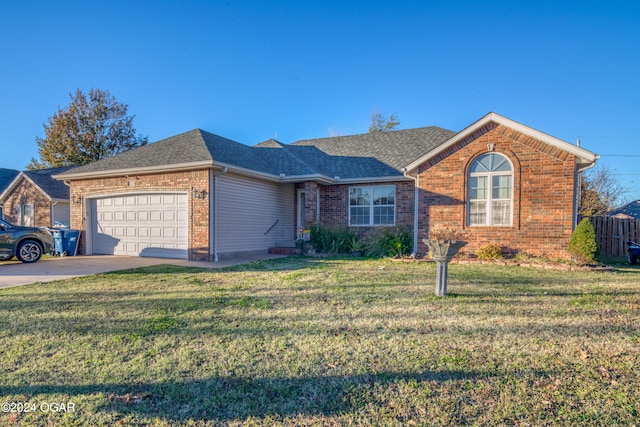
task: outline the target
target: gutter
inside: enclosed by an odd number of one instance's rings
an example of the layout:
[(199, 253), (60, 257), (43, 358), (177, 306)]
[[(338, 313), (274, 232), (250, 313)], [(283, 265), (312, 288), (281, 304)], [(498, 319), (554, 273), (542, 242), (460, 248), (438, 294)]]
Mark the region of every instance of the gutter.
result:
[(211, 161), (202, 161), (169, 165), (163, 165), (138, 168), (132, 168), (102, 171), (97, 171), (74, 173), (64, 173), (51, 176), (55, 179), (62, 180), (68, 185), (71, 180), (90, 179), (94, 178), (117, 177), (129, 175), (138, 175), (162, 172), (175, 172), (200, 168), (220, 167), (224, 170), (230, 171), (241, 175), (255, 178), (277, 183), (295, 183), (307, 181), (314, 181), (325, 185), (388, 182), (403, 180), (402, 176), (348, 178), (332, 177), (322, 174), (292, 175), (275, 175), (270, 173), (262, 172), (221, 162)]
[(198, 168), (209, 168), (214, 164), (210, 160), (197, 162), (183, 163), (171, 165), (161, 165), (137, 168), (117, 169), (113, 170), (85, 172), (73, 173), (74, 172), (52, 175), (52, 178), (65, 181), (83, 179), (95, 178), (114, 177), (126, 175), (139, 175), (157, 172), (172, 172), (186, 170), (190, 170)]
[(418, 239), (418, 224), (419, 190), (418, 186), (419, 182), (419, 177), (417, 174), (414, 176), (410, 175), (406, 167), (403, 171), (405, 177), (414, 180), (414, 198), (413, 239), (413, 249), (412, 256), (417, 259)]

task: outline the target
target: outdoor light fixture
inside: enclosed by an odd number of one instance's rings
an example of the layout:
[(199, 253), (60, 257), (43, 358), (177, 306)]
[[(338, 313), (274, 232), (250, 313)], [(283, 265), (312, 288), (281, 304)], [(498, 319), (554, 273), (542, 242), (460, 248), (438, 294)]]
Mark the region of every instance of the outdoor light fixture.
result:
[(192, 194), (195, 199), (206, 199), (207, 195), (208, 194), (206, 190), (199, 191), (194, 188), (192, 188)]
[(82, 203), (82, 197), (80, 196), (75, 195), (72, 197), (72, 201), (74, 205), (78, 205)]

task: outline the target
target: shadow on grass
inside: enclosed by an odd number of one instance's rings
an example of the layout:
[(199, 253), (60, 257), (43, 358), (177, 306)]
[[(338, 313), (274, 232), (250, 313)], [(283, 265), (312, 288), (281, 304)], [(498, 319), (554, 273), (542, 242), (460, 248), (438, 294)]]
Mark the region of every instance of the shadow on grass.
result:
[(169, 260), (167, 264), (163, 264), (109, 272), (103, 275), (145, 274), (147, 275), (154, 274), (188, 274), (204, 272), (215, 273), (250, 271), (292, 271), (310, 268), (325, 268), (329, 267), (339, 260), (348, 260), (353, 261), (359, 259), (349, 258), (322, 258), (297, 256), (295, 257), (289, 257), (247, 262), (247, 263), (224, 267), (219, 267), (212, 263), (212, 268), (172, 265)]
[(105, 400), (95, 410), (118, 416), (159, 417), (174, 423), (190, 420), (211, 420), (224, 421), (254, 417), (278, 416), (282, 417), (302, 415), (330, 416), (359, 410), (368, 403), (367, 392), (376, 387), (388, 387), (394, 384), (429, 382), (442, 383), (452, 381), (473, 381), (489, 374), (474, 372), (448, 371), (416, 373), (401, 373), (389, 372), (348, 376), (326, 376), (299, 378), (265, 378), (257, 379), (226, 377), (215, 377), (197, 381), (138, 384), (50, 385), (0, 386), (0, 396), (20, 395), (29, 400), (40, 399), (53, 401), (56, 397), (65, 396), (66, 401), (73, 402), (83, 396), (103, 394)]

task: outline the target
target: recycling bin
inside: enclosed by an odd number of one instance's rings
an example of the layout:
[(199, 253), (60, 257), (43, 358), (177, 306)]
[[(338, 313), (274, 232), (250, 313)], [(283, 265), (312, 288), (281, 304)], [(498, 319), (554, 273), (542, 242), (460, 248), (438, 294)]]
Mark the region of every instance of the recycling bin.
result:
[(73, 256), (77, 255), (78, 240), (80, 234), (80, 230), (68, 229), (57, 229), (52, 231), (52, 234), (54, 242), (54, 256), (66, 256), (70, 255)]

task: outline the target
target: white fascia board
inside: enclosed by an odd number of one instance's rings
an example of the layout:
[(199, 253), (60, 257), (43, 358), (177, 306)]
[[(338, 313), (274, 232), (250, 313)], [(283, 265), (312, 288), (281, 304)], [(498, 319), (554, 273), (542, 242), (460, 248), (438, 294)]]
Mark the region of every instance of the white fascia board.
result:
[(414, 180), (403, 175), (399, 175), (394, 177), (380, 177), (358, 178), (340, 179), (335, 181), (335, 184), (351, 184), (368, 183), (366, 184), (381, 182), (387, 182), (410, 181)]
[(413, 171), (426, 161), (442, 152), (474, 132), (491, 122), (499, 124), (512, 129), (553, 146), (576, 156), (581, 164), (593, 164), (600, 157), (594, 153), (524, 125), (502, 116), (496, 113), (491, 112), (486, 115), (432, 150), (428, 152), (404, 168), (409, 172)]
[(70, 180), (75, 180), (95, 178), (112, 177), (130, 175), (137, 175), (156, 173), (173, 172), (203, 168), (209, 168), (213, 166), (213, 161), (203, 161), (199, 162), (184, 163), (172, 165), (161, 165), (137, 168), (119, 169), (100, 171), (95, 171), (80, 173), (73, 173), (73, 171), (51, 176), (55, 179), (65, 181)]
[(47, 193), (43, 191), (41, 187), (36, 184), (32, 179), (28, 177), (25, 173), (21, 171), (7, 187), (0, 195), (0, 200), (4, 200), (7, 195), (16, 187), (20, 179), (23, 178), (33, 185), (36, 189), (42, 193), (50, 202), (52, 199)]

